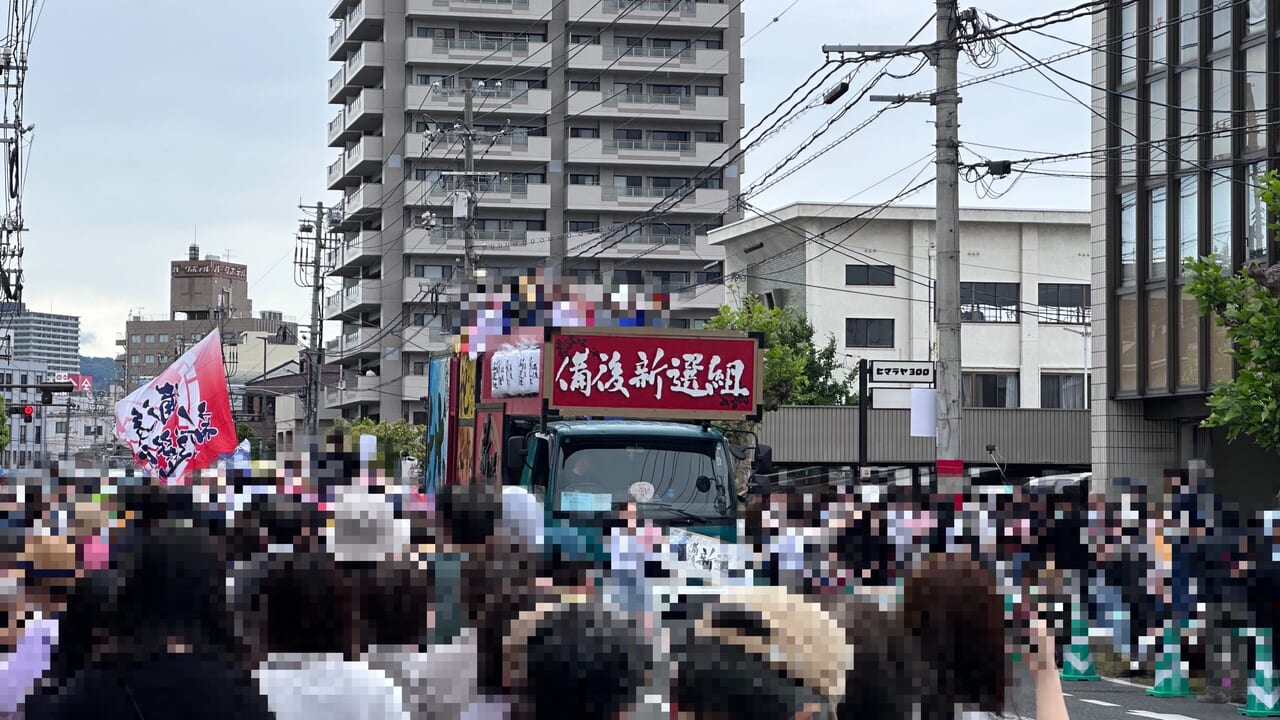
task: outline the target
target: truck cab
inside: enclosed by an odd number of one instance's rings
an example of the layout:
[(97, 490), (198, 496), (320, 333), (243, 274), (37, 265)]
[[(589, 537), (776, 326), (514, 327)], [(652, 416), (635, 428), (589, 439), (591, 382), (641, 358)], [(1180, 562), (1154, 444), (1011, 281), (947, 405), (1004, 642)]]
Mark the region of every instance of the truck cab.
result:
[(543, 499), (549, 531), (575, 536), (574, 542), (602, 560), (607, 556), (610, 531), (624, 523), (622, 509), (634, 502), (638, 522), (658, 526), (664, 535), (664, 564), (670, 572), (713, 581), (726, 577), (741, 563), (738, 553), (738, 497), (735, 490), (733, 456), (727, 439), (716, 429), (674, 422), (628, 421), (559, 421), (550, 423), (525, 438), (513, 438), (507, 458), (522, 458), (521, 484)]

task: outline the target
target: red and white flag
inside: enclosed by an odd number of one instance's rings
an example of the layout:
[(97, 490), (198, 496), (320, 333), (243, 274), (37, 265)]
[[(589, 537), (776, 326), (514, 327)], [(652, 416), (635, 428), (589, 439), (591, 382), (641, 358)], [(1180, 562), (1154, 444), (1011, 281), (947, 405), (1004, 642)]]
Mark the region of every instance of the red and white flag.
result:
[(160, 374), (115, 405), (115, 436), (130, 447), (139, 466), (165, 480), (176, 480), (211, 465), (221, 456), (234, 450), (238, 443), (223, 363), (221, 339), (217, 331), (209, 334)]

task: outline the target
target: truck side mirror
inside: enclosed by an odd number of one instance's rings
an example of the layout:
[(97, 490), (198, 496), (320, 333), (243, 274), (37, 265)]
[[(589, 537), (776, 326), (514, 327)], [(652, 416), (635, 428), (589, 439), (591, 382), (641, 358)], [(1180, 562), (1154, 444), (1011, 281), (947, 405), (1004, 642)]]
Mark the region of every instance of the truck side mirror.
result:
[(753, 463), (753, 470), (755, 474), (760, 475), (770, 474), (773, 470), (772, 449), (769, 445), (758, 444), (755, 451), (755, 455)]
[(522, 471), (525, 463), (525, 457), (527, 449), (525, 436), (516, 436), (508, 439), (505, 451), (504, 459), (504, 463), (507, 469), (512, 472), (517, 472)]

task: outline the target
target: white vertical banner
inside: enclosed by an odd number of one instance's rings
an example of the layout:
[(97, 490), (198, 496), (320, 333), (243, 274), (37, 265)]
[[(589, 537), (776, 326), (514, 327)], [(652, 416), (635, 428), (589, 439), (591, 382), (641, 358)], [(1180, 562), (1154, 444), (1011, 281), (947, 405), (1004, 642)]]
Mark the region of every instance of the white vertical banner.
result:
[(934, 388), (924, 387), (912, 387), (910, 391), (910, 437), (936, 437), (937, 415), (936, 392)]

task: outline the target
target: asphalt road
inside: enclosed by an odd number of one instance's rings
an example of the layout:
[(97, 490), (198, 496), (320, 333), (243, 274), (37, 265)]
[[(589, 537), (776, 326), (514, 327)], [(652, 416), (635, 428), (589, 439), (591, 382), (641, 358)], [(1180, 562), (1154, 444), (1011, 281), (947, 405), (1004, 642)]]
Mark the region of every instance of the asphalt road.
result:
[[(1238, 706), (1230, 704), (1208, 704), (1197, 702), (1196, 698), (1157, 698), (1146, 695), (1147, 687), (1117, 680), (1102, 679), (1097, 681), (1077, 682), (1063, 682), (1063, 689), (1069, 714), (1072, 720), (1140, 720), (1144, 718), (1151, 720), (1216, 720), (1239, 719)], [(1034, 718), (1034, 687), (1029, 675), (1020, 671), (1009, 705), (1012, 711), (1006, 717)]]

